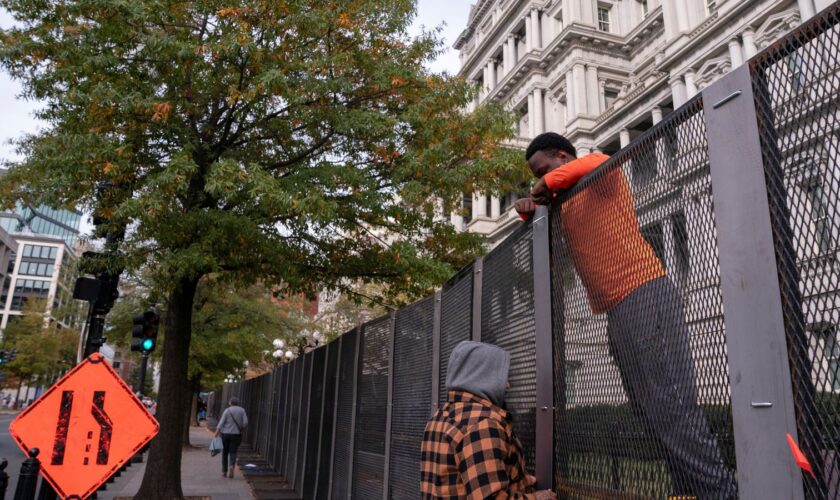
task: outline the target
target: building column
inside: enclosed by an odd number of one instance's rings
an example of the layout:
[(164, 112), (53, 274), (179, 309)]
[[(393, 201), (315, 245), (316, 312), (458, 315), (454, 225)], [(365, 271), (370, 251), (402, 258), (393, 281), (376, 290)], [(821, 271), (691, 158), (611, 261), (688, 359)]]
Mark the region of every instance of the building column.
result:
[(586, 86), (588, 114), (596, 116), (600, 114), (601, 111), (600, 106), (599, 89), (597, 73), (597, 67), (591, 65), (587, 65), (586, 70)]
[(501, 206), (499, 197), (495, 196), (491, 196), (491, 212), (490, 216), (494, 219), (498, 218), (501, 214), (500, 212)]
[(588, 110), (587, 105), (587, 97), (585, 75), (585, 68), (583, 63), (575, 63), (572, 70), (573, 78), (573, 84), (575, 107), (575, 116), (578, 116), (582, 114), (587, 114)]
[(686, 87), (687, 98), (691, 98), (697, 94), (698, 90), (695, 81), (695, 72), (692, 70), (687, 70), (684, 76)]
[(619, 133), (620, 147), (624, 148), (629, 145), (630, 141), (630, 134), (628, 129), (626, 128), (622, 128)]
[(758, 52), (757, 47), (755, 41), (755, 31), (751, 28), (746, 28), (742, 34), (742, 38), (745, 57), (748, 59), (754, 56)]
[(731, 64), (733, 69), (743, 64), (742, 50), (740, 42), (736, 39), (731, 39), (728, 44)]
[(678, 76), (670, 80), (670, 86), (671, 86), (674, 109), (676, 109), (681, 106), (686, 102), (687, 98), (686, 86), (682, 78)]
[(606, 111), (607, 107), (605, 95), (605, 88), (606, 80), (599, 80), (598, 85), (599, 99), (599, 103), (601, 112)]
[(516, 37), (512, 33), (509, 37), (511, 49), (511, 65), (510, 69), (513, 70), (517, 63), (520, 57), (519, 56), (518, 42)]
[(813, 0), (797, 0), (797, 4), (800, 12), (800, 18), (803, 23), (815, 15), (816, 11)]
[(489, 91), (488, 67), (485, 65), (482, 70), (483, 71), (482, 76), (482, 83), (481, 88), (480, 95), (482, 99), (486, 96)]
[(535, 88), (533, 92), (534, 120), (534, 136), (541, 134), (545, 131), (544, 106), (543, 90), (540, 88)]
[(566, 72), (566, 98), (567, 114), (565, 118), (565, 123), (571, 122), (577, 114), (577, 104), (574, 98), (574, 84), (573, 71), (571, 70)]
[(528, 122), (528, 137), (532, 139), (535, 135), (536, 128), (534, 94), (529, 92), (527, 100)]
[(516, 63), (515, 58), (515, 42), (513, 34), (509, 34), (507, 39), (504, 45), (504, 71), (506, 75), (512, 70)]
[(526, 14), (524, 18), (525, 38), (524, 36), (525, 54), (531, 51), (533, 47), (532, 40), (532, 25), (531, 21), (530, 14)]
[(538, 9), (532, 9), (530, 12), (531, 32), (531, 45), (532, 49), (541, 49), (542, 44), (541, 41), (540, 13)]
[(490, 59), (487, 64), (487, 69), (488, 81), (487, 85), (489, 91), (496, 87), (496, 65), (494, 60)]
[(662, 121), (663, 116), (661, 108), (658, 106), (654, 106), (651, 110), (651, 116), (653, 125), (655, 125)]
[(556, 103), (556, 115), (553, 122), (554, 123), (554, 127), (552, 131), (562, 134), (565, 133), (566, 117), (567, 112), (566, 110), (566, 106), (558, 97)]
[(473, 193), (472, 206), (472, 219), (474, 220), (478, 217), (483, 217), (487, 216), (486, 211), (486, 193)]
[(689, 11), (687, 3), (683, 0), (673, 0), (676, 4), (676, 9), (677, 25), (680, 32), (685, 32), (689, 31), (691, 27), (689, 21), (688, 13)]

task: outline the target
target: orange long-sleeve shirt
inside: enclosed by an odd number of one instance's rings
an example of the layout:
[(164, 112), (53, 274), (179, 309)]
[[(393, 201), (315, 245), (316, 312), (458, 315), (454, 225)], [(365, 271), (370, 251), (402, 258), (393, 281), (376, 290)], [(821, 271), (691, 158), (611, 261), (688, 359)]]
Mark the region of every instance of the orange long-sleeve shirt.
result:
[[(651, 247), (643, 237), (634, 211), (632, 194), (628, 181), (619, 167), (606, 172), (584, 189), (570, 197), (561, 206), (561, 222), (572, 259), (586, 289), (592, 310), (596, 314), (610, 311), (642, 284), (665, 275), (665, 270)], [(574, 160), (546, 174), (545, 181), (550, 190), (569, 189), (610, 157), (596, 152)]]

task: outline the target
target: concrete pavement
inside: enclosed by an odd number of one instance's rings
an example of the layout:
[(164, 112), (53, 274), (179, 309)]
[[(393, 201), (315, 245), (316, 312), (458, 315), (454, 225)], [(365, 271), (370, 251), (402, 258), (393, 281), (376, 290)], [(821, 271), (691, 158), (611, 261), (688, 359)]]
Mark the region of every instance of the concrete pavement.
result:
[[(244, 479), (239, 469), (233, 479), (223, 478), (221, 472), (221, 456), (210, 457), (208, 448), (211, 437), (204, 427), (192, 427), (190, 431), (190, 438), (194, 448), (184, 451), (182, 458), (182, 487), (185, 496), (211, 498), (215, 500), (252, 500), (254, 497), (248, 484)], [(115, 499), (121, 497), (133, 497), (139, 489), (147, 462), (132, 465), (113, 483), (108, 485), (107, 491), (98, 492), (97, 499)]]

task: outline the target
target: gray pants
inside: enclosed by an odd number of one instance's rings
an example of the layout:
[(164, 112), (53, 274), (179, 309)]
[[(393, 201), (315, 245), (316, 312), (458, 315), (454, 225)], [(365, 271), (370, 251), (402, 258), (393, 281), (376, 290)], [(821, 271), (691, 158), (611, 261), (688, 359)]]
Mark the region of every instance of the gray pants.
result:
[(635, 412), (645, 426), (645, 431), (656, 438), (663, 448), (675, 495), (693, 495), (703, 499), (736, 499), (737, 485), (729, 471), (725, 468), (718, 443), (697, 403), (693, 363), (689, 347), (689, 334), (679, 293), (668, 277), (661, 277), (639, 287), (610, 312), (608, 330), (610, 351), (620, 371), (624, 387)]

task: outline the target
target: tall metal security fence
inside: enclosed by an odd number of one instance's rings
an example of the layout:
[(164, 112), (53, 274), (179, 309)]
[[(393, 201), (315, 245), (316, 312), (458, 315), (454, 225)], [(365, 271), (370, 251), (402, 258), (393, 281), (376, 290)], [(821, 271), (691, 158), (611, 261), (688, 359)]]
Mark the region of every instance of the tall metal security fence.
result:
[[(353, 330), (336, 340), (260, 377), (226, 385), (208, 402), (212, 415), (219, 416), (230, 396), (239, 396), (252, 419), (245, 438), (306, 499), (418, 498), (419, 450), (425, 422), (445, 399), (448, 356), (459, 341), (474, 339), (501, 345), (513, 355), (507, 403), (539, 488), (555, 488), (563, 498), (666, 498), (674, 494), (709, 498), (840, 498), (840, 331), (840, 201), (840, 7), (833, 6), (707, 88), (561, 195), (482, 259), (461, 271), (432, 296)], [(804, 472), (795, 464), (788, 439), (801, 449), (814, 475)]]

